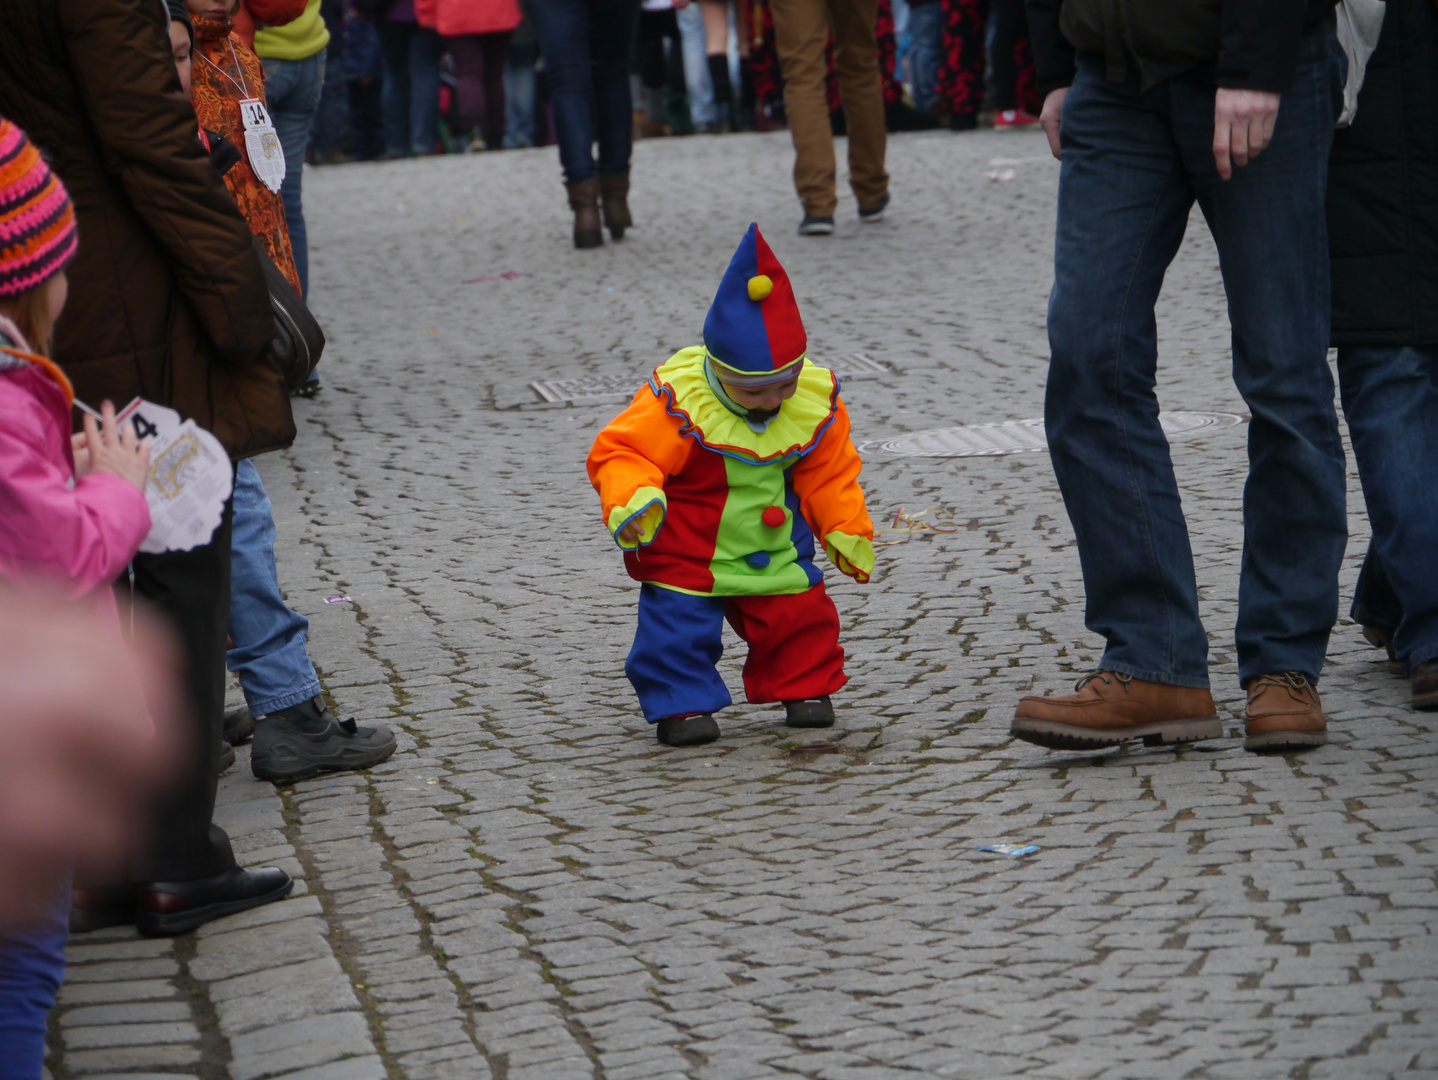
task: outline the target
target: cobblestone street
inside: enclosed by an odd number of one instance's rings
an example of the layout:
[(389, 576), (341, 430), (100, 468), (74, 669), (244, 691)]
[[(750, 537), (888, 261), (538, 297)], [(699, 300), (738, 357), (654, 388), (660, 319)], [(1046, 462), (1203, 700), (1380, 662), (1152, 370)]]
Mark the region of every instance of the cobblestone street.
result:
[[(247, 749), (222, 783), (220, 816), (245, 863), (277, 862), (299, 878), (293, 898), (164, 942), (114, 932), (78, 937), (52, 1038), (55, 1080), (175, 1073), (205, 1080), (696, 1080), (954, 1078), (1357, 1078), (1438, 1075), (1438, 715), (1411, 712), (1407, 687), (1345, 616), (1368, 531), (1351, 455), (1344, 603), (1322, 684), (1332, 742), (1303, 756), (1245, 754), (1233, 642), (1247, 425), (1205, 427), (1174, 443), (1227, 738), (1193, 747), (1067, 756), (1008, 739), (1009, 720), (1022, 693), (1065, 690), (1099, 658), (1101, 642), (1085, 630), (1079, 560), (1047, 455), (910, 457), (892, 442), (910, 433), (1041, 417), (1056, 175), (1042, 134), (897, 135), (888, 145), (894, 202), (884, 223), (861, 226), (845, 189), (833, 238), (799, 239), (788, 133), (641, 141), (633, 164), (635, 229), (619, 244), (575, 252), (554, 149), (306, 170), (314, 307), (330, 336), (317, 399), (296, 402), (296, 446), (258, 461), (278, 518), (280, 578), (292, 605), (311, 619), (311, 651), (339, 715), (394, 725), (401, 748), (384, 767), (276, 788), (250, 777)], [(862, 478), (882, 547), (869, 585), (825, 574), (842, 616), (849, 677), (832, 731), (787, 730), (779, 707), (736, 706), (720, 715), (721, 742), (689, 751), (658, 746), (623, 673), (637, 600), (583, 469), (590, 441), (621, 405), (542, 402), (532, 380), (631, 378), (632, 388), (678, 348), (694, 343), (729, 254), (755, 219), (792, 278), (816, 362), (866, 356), (843, 386), (857, 442), (873, 441)], [(1159, 304), (1161, 402), (1166, 411), (1245, 414), (1231, 380), (1223, 290), (1209, 233), (1196, 216)], [(742, 650), (727, 629), (723, 673), (739, 699)], [(976, 851), (996, 841), (1039, 845), (1022, 858)]]

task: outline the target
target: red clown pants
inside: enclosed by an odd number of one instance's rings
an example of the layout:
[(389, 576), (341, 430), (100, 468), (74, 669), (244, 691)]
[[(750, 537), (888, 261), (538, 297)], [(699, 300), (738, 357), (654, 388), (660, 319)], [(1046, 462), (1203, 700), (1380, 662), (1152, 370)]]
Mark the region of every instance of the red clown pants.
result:
[(715, 666), (722, 655), (722, 624), (726, 617), (737, 634), (750, 645), (742, 676), (748, 702), (764, 703), (814, 698), (834, 693), (845, 684), (838, 612), (821, 583), (801, 594), (766, 596), (718, 597), (695, 596), (647, 583), (641, 587), (638, 627), (625, 670), (638, 695), (646, 719), (653, 723), (665, 716), (718, 711), (733, 701)]

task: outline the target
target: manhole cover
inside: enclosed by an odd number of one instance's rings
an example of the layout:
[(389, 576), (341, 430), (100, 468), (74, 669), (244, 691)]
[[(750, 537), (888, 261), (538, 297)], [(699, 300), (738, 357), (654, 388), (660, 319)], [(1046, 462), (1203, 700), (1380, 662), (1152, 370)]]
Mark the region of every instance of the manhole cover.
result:
[[(1047, 448), (1043, 419), (1025, 419), (921, 432), (890, 439), (872, 440), (858, 445), (859, 453), (881, 453), (896, 456), (945, 458), (995, 456), (1041, 451)], [(1160, 414), (1160, 424), (1170, 442), (1222, 430), (1242, 423), (1245, 417), (1227, 413), (1174, 411)]]
[[(538, 381), (529, 384), (539, 401), (548, 404), (598, 404), (629, 401), (646, 376), (612, 375)], [(843, 381), (893, 374), (890, 365), (864, 354), (855, 354), (836, 358), (827, 364)]]

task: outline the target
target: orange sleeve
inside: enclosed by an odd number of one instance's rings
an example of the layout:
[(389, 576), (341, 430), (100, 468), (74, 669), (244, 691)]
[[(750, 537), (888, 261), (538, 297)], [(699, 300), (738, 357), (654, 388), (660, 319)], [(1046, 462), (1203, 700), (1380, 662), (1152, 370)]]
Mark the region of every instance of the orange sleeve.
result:
[(858, 479), (863, 464), (851, 440), (849, 415), (841, 399), (838, 403), (834, 420), (815, 448), (793, 468), (792, 477), (803, 515), (822, 542), (827, 554), (838, 569), (862, 583), (867, 582), (874, 567), (873, 526)]
[[(640, 389), (627, 409), (607, 425), (596, 438), (587, 460), (587, 474), (599, 495), (604, 522), (621, 547), (629, 549), (651, 543), (662, 525), (667, 508), (664, 485), (668, 477), (680, 472), (693, 446), (679, 435), (678, 423), (666, 411), (662, 400), (647, 386)], [(633, 520), (640, 524), (639, 544), (619, 540), (618, 533)]]

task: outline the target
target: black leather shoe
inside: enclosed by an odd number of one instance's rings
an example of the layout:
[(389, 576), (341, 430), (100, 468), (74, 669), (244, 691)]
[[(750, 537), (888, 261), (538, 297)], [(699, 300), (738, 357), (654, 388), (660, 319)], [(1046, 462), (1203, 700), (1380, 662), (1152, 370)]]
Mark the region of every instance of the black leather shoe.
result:
[(72, 904), (69, 919), (70, 932), (77, 934), (131, 924), (135, 919), (136, 888), (132, 885), (126, 884), (117, 886), (72, 889)]
[(720, 730), (712, 714), (708, 713), (702, 713), (683, 716), (673, 716), (660, 718), (656, 725), (656, 734), (659, 742), (665, 745), (679, 747), (702, 745), (716, 741), (720, 736)]
[(294, 883), (288, 874), (275, 866), (246, 869), (237, 867), (216, 876), (181, 882), (156, 882), (139, 886), (135, 903), (135, 926), (145, 936), (172, 936), (189, 932), (210, 921), (282, 899), (291, 891)]
[(835, 721), (835, 714), (828, 695), (817, 698), (783, 702), (786, 712), (786, 725), (795, 728), (825, 728), (832, 727)]
[(1412, 704), (1414, 709), (1426, 711), (1438, 711), (1438, 659), (1431, 659), (1418, 665), (1411, 674)]
[(251, 759), (253, 774), (260, 779), (290, 784), (325, 772), (365, 769), (381, 763), (392, 755), (396, 747), (395, 736), (385, 726), (359, 727), (353, 719), (338, 720), (325, 704), (321, 695), (310, 701), (266, 715), (256, 724)]
[(222, 739), (233, 747), (239, 745), (250, 738), (253, 734), (255, 729), (255, 719), (246, 705), (227, 712), (224, 717)]

